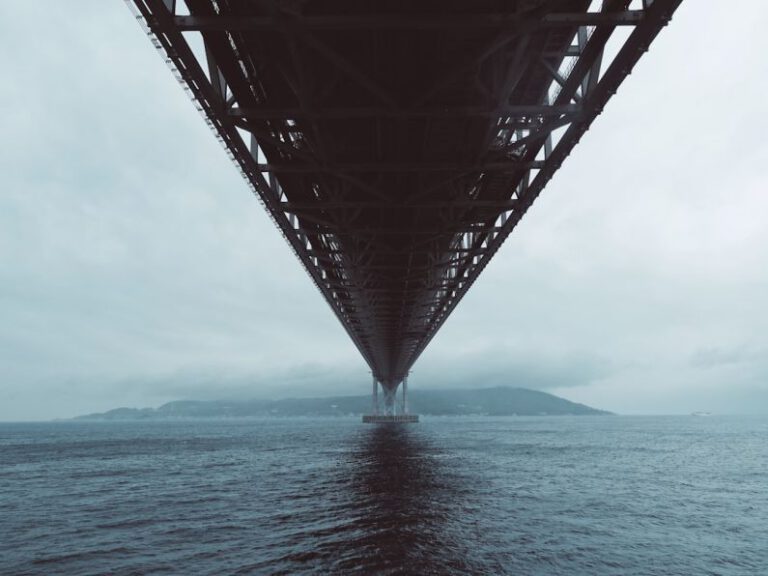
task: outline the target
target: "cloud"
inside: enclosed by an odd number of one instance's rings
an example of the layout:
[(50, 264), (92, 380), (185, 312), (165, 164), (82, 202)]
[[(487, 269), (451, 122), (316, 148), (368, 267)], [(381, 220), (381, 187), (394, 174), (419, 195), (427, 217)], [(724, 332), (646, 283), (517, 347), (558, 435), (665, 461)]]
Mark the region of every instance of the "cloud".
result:
[(547, 390), (589, 385), (611, 374), (614, 368), (608, 360), (595, 355), (572, 352), (560, 354), (556, 352), (543, 350), (521, 350), (491, 345), (482, 349), (448, 355), (436, 353), (432, 361), (417, 365), (413, 379), (420, 386), (446, 388), (484, 387), (491, 386), (513, 386)]
[(753, 361), (759, 357), (755, 352), (744, 347), (729, 348), (707, 347), (695, 351), (690, 360), (692, 366), (707, 369), (727, 365)]

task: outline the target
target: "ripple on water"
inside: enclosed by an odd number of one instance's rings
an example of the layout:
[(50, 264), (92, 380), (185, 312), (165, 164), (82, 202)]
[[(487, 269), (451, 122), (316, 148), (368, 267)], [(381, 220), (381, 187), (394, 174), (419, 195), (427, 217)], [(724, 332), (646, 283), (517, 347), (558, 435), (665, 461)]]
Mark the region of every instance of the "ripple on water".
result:
[(417, 426), (365, 426), (353, 420), (310, 419), (183, 423), (0, 425), (0, 574), (184, 573), (211, 574), (315, 573), (440, 574), (768, 574), (768, 496), (763, 479), (768, 453), (764, 420), (710, 418), (705, 425), (687, 418), (585, 418), (427, 419)]

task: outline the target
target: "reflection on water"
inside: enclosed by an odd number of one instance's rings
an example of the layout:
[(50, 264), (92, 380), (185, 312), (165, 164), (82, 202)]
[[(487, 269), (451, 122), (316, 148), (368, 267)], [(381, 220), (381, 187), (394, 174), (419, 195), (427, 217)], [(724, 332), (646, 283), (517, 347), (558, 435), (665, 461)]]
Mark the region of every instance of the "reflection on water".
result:
[(455, 468), (460, 463), (453, 459), (449, 468), (443, 464), (445, 454), (417, 427), (394, 424), (379, 424), (366, 429), (358, 438), (359, 443), (350, 455), (354, 471), (348, 488), (355, 494), (351, 499), (353, 505), (362, 507), (367, 511), (357, 527), (366, 535), (367, 553), (361, 554), (362, 550), (350, 555), (351, 562), (340, 564), (339, 568), (365, 567), (378, 572), (398, 572), (405, 567), (412, 573), (443, 573), (469, 570), (464, 542), (455, 534), (467, 490)]

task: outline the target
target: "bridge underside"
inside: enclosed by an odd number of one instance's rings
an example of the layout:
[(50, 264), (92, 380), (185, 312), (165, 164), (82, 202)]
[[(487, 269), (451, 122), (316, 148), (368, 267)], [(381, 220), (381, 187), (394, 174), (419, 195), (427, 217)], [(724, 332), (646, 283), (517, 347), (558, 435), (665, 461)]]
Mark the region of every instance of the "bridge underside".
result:
[(680, 0), (635, 1), (447, 0), (372, 1), (328, 0), (129, 0), (155, 43), (282, 232), (383, 386), (395, 389), (432, 338), (678, 6)]

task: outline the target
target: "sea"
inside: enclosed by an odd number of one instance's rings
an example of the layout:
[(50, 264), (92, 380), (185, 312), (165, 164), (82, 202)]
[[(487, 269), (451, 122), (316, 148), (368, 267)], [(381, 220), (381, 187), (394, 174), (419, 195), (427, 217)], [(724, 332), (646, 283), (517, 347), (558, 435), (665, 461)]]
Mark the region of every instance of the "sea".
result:
[(424, 417), (418, 425), (367, 425), (354, 418), (309, 418), (154, 422), (68, 422), (0, 424), (0, 575), (292, 574), (687, 575), (768, 575), (768, 418), (582, 416), (577, 417)]

